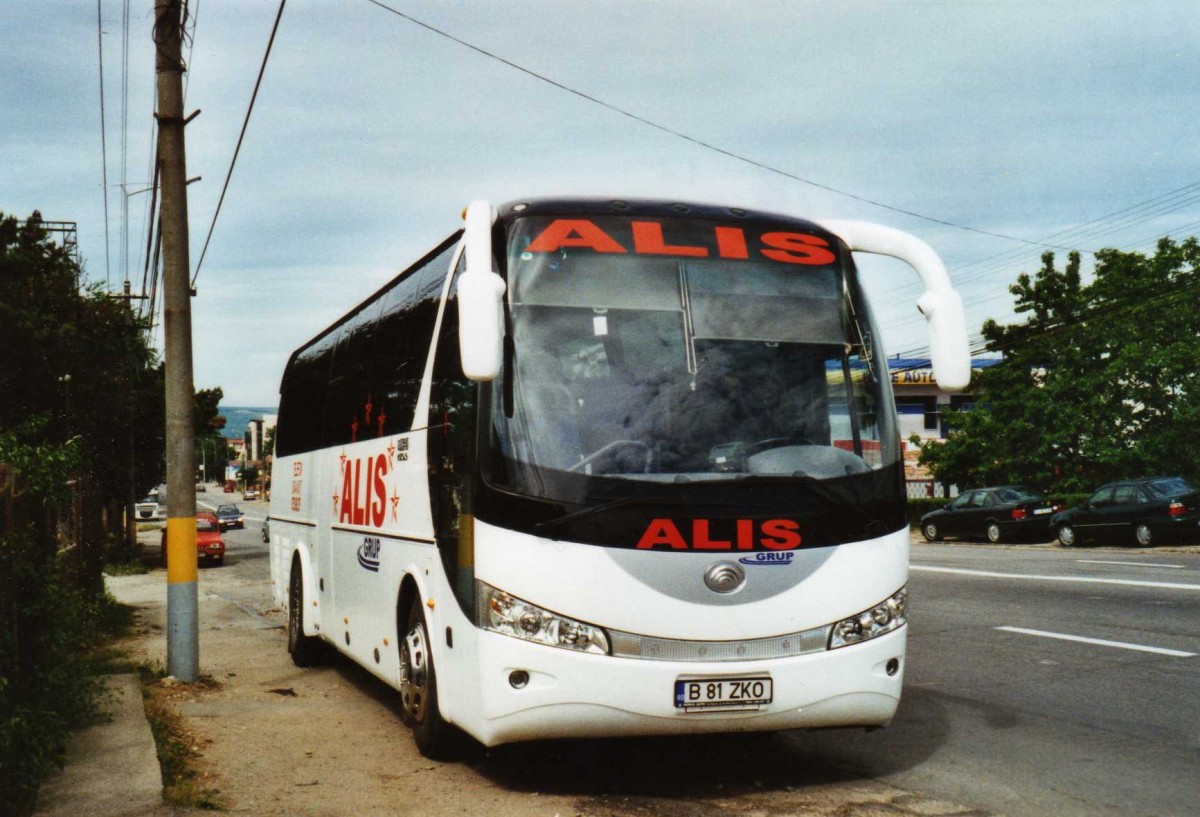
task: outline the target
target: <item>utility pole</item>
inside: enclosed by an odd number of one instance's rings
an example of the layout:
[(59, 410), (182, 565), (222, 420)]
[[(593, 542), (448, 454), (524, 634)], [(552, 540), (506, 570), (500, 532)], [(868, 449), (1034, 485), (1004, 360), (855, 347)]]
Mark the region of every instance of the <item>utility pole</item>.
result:
[(182, 21), (181, 0), (155, 0), (154, 40), (156, 47), (158, 145), (161, 187), (161, 237), (163, 262), (165, 395), (167, 482), (167, 577), (168, 585), (167, 672), (183, 682), (195, 682), (199, 675), (197, 560), (193, 399), (192, 339), (190, 303), (188, 227), (182, 77), (185, 68), (181, 55)]

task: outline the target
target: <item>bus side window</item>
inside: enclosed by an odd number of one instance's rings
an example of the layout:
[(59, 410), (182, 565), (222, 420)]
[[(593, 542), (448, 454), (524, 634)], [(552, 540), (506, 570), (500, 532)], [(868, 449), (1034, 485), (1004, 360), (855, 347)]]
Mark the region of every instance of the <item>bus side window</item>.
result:
[[(454, 281), (448, 295), (434, 357), (428, 421), (428, 451), (430, 490), (435, 535), (446, 572), (452, 579), (460, 605), (467, 611), (473, 603), (473, 576), (468, 568), (459, 569), (459, 548), (471, 546), (461, 541), (471, 533), (463, 529), (472, 513), (471, 490), (475, 459), (476, 411), (478, 386), (463, 375), (459, 350), (457, 293)], [(458, 275), (462, 268), (462, 262), (453, 274)]]
[(376, 437), (374, 428), (378, 407), (372, 387), (373, 347), (379, 303), (368, 305), (346, 322), (337, 332), (338, 338), (333, 359), (333, 367), (326, 397), (324, 427), (324, 446), (338, 446)]
[(287, 456), (319, 449), (321, 445), (323, 410), (336, 334), (330, 335), (298, 353), (289, 364), (283, 378), (281, 392), (279, 435), (276, 451), (278, 456)]
[(398, 284), (384, 299), (374, 350), (377, 365), (373, 384), (379, 396), (383, 418), (374, 436), (406, 433), (414, 427), (414, 414), (434, 330), (442, 285), (455, 245), (452, 244)]

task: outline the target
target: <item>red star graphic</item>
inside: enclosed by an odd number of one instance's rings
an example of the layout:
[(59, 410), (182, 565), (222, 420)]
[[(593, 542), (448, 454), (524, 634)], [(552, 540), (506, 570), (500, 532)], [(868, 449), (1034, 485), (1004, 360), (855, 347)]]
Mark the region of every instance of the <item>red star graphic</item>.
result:
[(370, 394), (368, 394), (367, 401), (365, 405), (365, 424), (370, 426), (371, 422), (371, 417), (373, 406)]
[(357, 442), (357, 433), (359, 425), (356, 417), (352, 422), (350, 426), (351, 430), (351, 443)]
[(344, 451), (340, 455), (340, 471), (344, 472), (348, 458)]
[(340, 500), (340, 496), (336, 494), (332, 496), (333, 504), (333, 509), (335, 517), (337, 516), (338, 505)]
[(377, 417), (378, 428), (378, 432), (377, 436), (383, 436), (384, 432), (384, 426), (387, 416), (382, 410)]
[(398, 521), (398, 508), (399, 498), (398, 493), (394, 490), (391, 498), (392, 508), (392, 517), (393, 521)]

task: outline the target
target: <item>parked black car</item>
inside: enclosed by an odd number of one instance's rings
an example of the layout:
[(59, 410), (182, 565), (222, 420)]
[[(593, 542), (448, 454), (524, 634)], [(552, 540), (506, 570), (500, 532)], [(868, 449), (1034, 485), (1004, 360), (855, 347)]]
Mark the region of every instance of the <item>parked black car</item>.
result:
[(1052, 538), (1050, 522), (1053, 514), (1064, 509), (1064, 505), (1055, 503), (1044, 495), (1025, 486), (1010, 485), (975, 489), (961, 494), (943, 508), (926, 514), (921, 518), (920, 527), (926, 541), (937, 541), (946, 536), (985, 539), (993, 543), (1018, 539), (1027, 541), (1046, 540)]
[(233, 504), (223, 504), (218, 506), (216, 513), (220, 523), (221, 530), (223, 531), (229, 528), (236, 528), (240, 529), (244, 528), (244, 516), (238, 507)]
[(1072, 508), (1054, 516), (1051, 523), (1059, 542), (1064, 546), (1073, 546), (1086, 541), (1092, 541), (1149, 546), (1164, 541), (1200, 540), (1200, 495), (1184, 478), (1175, 476), (1137, 479), (1106, 484), (1096, 491), (1083, 506)]

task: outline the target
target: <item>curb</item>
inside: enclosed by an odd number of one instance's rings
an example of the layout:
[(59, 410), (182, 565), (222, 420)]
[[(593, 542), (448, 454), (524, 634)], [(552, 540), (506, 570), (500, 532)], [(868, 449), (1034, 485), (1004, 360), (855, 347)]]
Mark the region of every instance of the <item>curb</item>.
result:
[(39, 791), (35, 817), (130, 817), (150, 814), (163, 807), (161, 775), (155, 742), (145, 715), (140, 681), (137, 675), (124, 674), (105, 677), (107, 689), (106, 710), (111, 719), (77, 732), (68, 740), (64, 767), (48, 776)]

